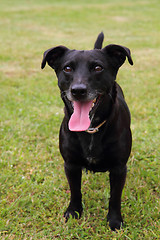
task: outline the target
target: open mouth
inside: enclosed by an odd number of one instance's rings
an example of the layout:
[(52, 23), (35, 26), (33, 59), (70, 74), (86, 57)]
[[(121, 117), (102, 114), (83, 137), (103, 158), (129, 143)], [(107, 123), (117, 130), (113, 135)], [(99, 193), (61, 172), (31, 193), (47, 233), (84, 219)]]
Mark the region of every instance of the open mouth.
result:
[(98, 96), (98, 97), (92, 100), (84, 102), (80, 101), (74, 101), (72, 102), (73, 112), (69, 121), (69, 130), (72, 131), (86, 131), (89, 127), (91, 123), (90, 117), (98, 105), (99, 103), (100, 96)]

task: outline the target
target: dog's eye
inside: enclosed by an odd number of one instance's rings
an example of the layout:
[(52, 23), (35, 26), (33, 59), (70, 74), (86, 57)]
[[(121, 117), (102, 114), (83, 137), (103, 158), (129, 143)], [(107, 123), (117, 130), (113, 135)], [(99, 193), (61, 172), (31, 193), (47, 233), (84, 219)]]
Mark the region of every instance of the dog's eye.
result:
[(68, 73), (72, 72), (72, 68), (69, 66), (65, 66), (67, 67), (64, 67), (63, 71), (67, 73)]
[(98, 65), (94, 67), (94, 71), (96, 72), (100, 72), (104, 69), (99, 65)]

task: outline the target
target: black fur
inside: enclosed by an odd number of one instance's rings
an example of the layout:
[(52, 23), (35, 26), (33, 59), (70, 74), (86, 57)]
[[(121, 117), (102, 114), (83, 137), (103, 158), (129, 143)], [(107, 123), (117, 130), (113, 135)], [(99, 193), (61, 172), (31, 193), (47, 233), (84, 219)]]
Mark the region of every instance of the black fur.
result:
[[(42, 62), (42, 68), (44, 68), (47, 62), (56, 72), (58, 79), (58, 84), (65, 107), (65, 115), (61, 126), (59, 140), (60, 151), (65, 162), (64, 166), (66, 175), (68, 180), (71, 192), (71, 196), (70, 203), (64, 215), (67, 221), (70, 215), (76, 218), (80, 217), (83, 211), (82, 204), (81, 183), (82, 169), (85, 168), (94, 172), (102, 172), (109, 171), (110, 181), (110, 190), (109, 211), (107, 217), (111, 230), (120, 229), (123, 222), (121, 214), (121, 195), (125, 182), (127, 169), (126, 164), (130, 154), (132, 141), (130, 126), (130, 113), (124, 98), (122, 90), (115, 80), (118, 70), (127, 58), (130, 64), (133, 65), (133, 63), (129, 49), (119, 45), (111, 44), (101, 49), (104, 36), (102, 32), (98, 37), (95, 43), (94, 49), (89, 51), (83, 51), (71, 50), (63, 46), (54, 47), (45, 52)], [(72, 101), (86, 102), (95, 99), (96, 97), (97, 101), (93, 109), (89, 113), (91, 121), (91, 127), (94, 128), (104, 121), (107, 121), (100, 127), (98, 132), (91, 134), (85, 131), (78, 132), (70, 131), (68, 125), (71, 116), (73, 112)]]

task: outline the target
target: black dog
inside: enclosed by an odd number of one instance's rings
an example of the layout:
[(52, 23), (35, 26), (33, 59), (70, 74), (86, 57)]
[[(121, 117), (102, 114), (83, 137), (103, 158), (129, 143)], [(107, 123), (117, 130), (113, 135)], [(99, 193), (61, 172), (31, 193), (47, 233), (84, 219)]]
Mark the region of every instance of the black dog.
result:
[(123, 46), (111, 44), (101, 49), (104, 36), (102, 32), (97, 39), (93, 50), (85, 51), (70, 50), (63, 46), (58, 46), (50, 49), (44, 52), (42, 64), (42, 69), (45, 67), (46, 63), (55, 70), (58, 79), (58, 83), (65, 106), (65, 114), (60, 131), (60, 150), (65, 162), (64, 166), (66, 175), (68, 180), (71, 192), (71, 198), (70, 203), (64, 215), (67, 221), (70, 215), (76, 218), (80, 217), (82, 213), (82, 204), (81, 183), (82, 169), (84, 168), (94, 172), (102, 172), (109, 171), (110, 175), (110, 191), (109, 210), (107, 219), (112, 230), (119, 229), (123, 222), (121, 214), (121, 195), (125, 182), (127, 169), (126, 164), (130, 154), (132, 141), (130, 126), (130, 113), (124, 98), (122, 90), (115, 81), (118, 70), (125, 61), (127, 57), (130, 64), (133, 65), (130, 50)]

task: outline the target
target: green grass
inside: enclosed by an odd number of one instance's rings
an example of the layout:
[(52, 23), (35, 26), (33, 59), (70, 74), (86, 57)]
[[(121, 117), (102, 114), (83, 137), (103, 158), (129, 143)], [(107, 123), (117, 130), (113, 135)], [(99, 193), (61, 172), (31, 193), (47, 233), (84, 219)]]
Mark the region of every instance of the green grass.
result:
[[(0, 239), (93, 239), (136, 239), (160, 239), (159, 198), (159, 159), (160, 155), (159, 138), (160, 123), (159, 110), (160, 76), (160, 33), (159, 0), (111, 0), (84, 0), (80, 1), (28, 0), (0, 1), (0, 86), (0, 216)], [(41, 72), (40, 65), (43, 52), (50, 47), (62, 44), (70, 48), (83, 49), (91, 49), (98, 34), (102, 29), (105, 34), (105, 44), (114, 43), (126, 46), (131, 49), (134, 62), (133, 68), (126, 63), (119, 72), (118, 81), (124, 90), (127, 102), (130, 108), (132, 116), (133, 148), (128, 164), (128, 176), (123, 194), (122, 209), (125, 225), (121, 231), (111, 232), (106, 221), (109, 193), (108, 173), (104, 174), (83, 174), (83, 182), (82, 186), (84, 211), (81, 219), (77, 221), (71, 219), (64, 225), (63, 213), (68, 205), (70, 193), (63, 169), (63, 161), (58, 149), (58, 132), (63, 115), (63, 104), (60, 98), (55, 75), (49, 67)]]

